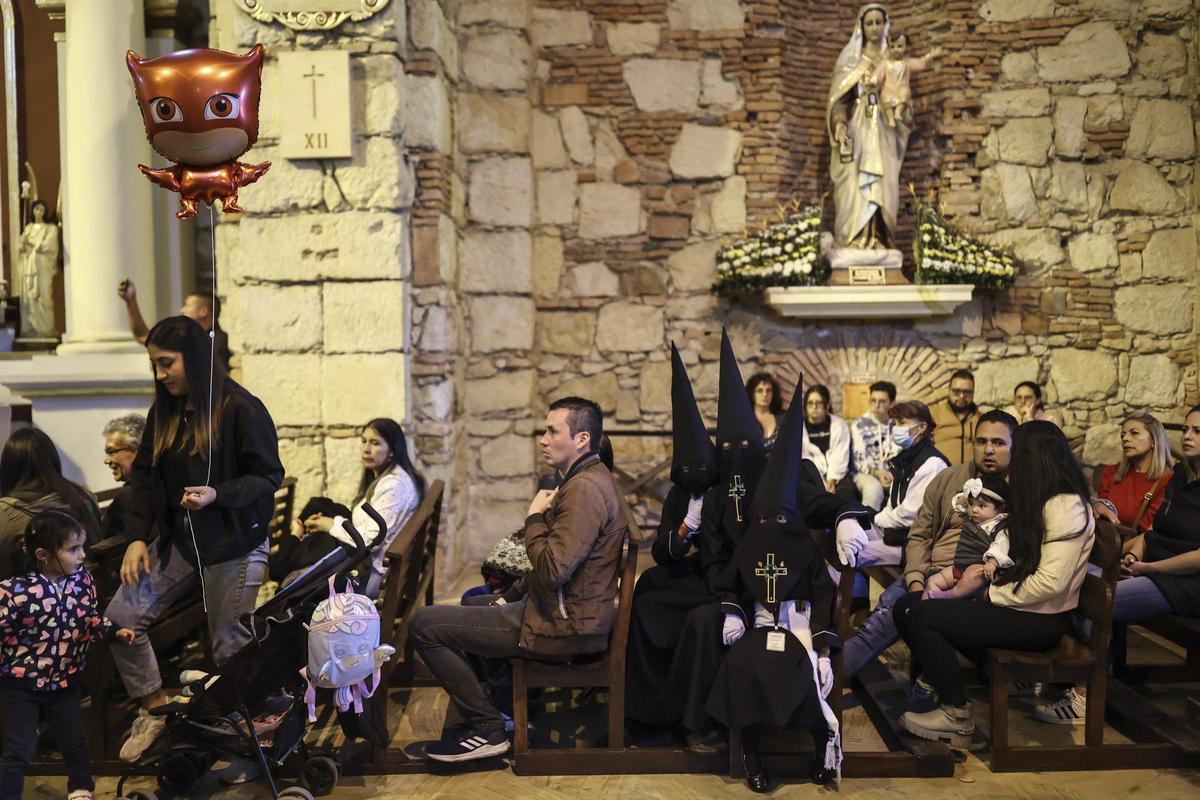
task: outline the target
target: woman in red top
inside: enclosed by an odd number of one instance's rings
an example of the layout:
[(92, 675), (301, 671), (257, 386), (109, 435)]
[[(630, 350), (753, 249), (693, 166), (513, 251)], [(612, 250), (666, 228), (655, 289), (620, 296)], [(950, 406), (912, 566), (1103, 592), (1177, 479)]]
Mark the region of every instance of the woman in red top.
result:
[(1173, 474), (1172, 467), (1174, 463), (1163, 424), (1148, 412), (1134, 412), (1123, 421), (1121, 429), (1122, 455), (1119, 464), (1104, 466), (1101, 471), (1098, 498), (1092, 503), (1097, 516), (1134, 529), (1141, 534), (1149, 528), (1162, 501), (1166, 487)]

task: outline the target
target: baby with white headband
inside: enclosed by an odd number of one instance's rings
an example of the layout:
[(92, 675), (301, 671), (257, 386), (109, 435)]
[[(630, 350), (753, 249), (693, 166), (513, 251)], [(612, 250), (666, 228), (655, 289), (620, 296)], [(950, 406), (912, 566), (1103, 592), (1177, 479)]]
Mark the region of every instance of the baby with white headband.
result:
[(1006, 529), (1007, 513), (1007, 485), (1002, 478), (994, 476), (968, 479), (964, 484), (962, 493), (952, 501), (955, 510), (966, 515), (959, 538), (953, 565), (934, 575), (928, 582), (924, 595), (925, 599), (957, 599), (974, 597), (992, 583), (999, 572), (1013, 564), (1009, 556), (1009, 541)]

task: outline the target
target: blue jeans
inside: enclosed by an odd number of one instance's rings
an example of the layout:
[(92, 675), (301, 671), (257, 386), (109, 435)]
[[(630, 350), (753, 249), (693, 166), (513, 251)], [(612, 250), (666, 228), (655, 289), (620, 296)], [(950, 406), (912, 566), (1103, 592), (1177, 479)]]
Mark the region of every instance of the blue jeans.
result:
[[(201, 585), (199, 574), (179, 549), (174, 546), (165, 564), (159, 554), (160, 539), (149, 547), (150, 567), (136, 586), (122, 586), (116, 593), (104, 614), (120, 627), (133, 629), (137, 635), (133, 646), (113, 646), (110, 651), (130, 697), (139, 699), (157, 692), (163, 685), (156, 656), (146, 633), (151, 624), (182, 599), (193, 595)], [(240, 616), (255, 609), (258, 591), (267, 570), (267, 541), (241, 558), (203, 568), (208, 627), (213, 647), (213, 658), (218, 668), (250, 639), (250, 634), (240, 622)]]
[(867, 618), (857, 632), (846, 641), (843, 648), (843, 670), (846, 680), (850, 678), (900, 638), (892, 614), (893, 605), (906, 594), (905, 580), (899, 577), (881, 595), (875, 608)]
[(1148, 576), (1138, 576), (1119, 581), (1116, 586), (1114, 601), (1113, 616), (1114, 621), (1132, 621), (1160, 615), (1172, 613), (1172, 607)]
[(39, 722), (44, 720), (50, 729), (67, 768), (69, 790), (94, 790), (88, 743), (83, 733), (80, 679), (72, 680), (69, 688), (59, 688), (48, 691), (32, 691), (24, 681), (6, 678), (0, 681), (0, 698), (5, 706), (6, 718), (2, 765), (0, 769), (0, 800), (22, 800), (25, 772), (37, 750)]

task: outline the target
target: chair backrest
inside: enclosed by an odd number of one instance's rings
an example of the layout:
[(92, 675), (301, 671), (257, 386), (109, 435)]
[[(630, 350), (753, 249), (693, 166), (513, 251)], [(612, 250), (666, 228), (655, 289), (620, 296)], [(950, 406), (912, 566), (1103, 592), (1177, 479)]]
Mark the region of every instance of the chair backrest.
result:
[(633, 606), (632, 600), (636, 578), (639, 549), (637, 541), (631, 536), (627, 535), (619, 582), (616, 613), (610, 635), (609, 652), (608, 650), (610, 680), (624, 679), (625, 656)]
[(1089, 558), (1089, 563), (1098, 569), (1099, 575), (1089, 570), (1081, 587), (1078, 609), (1091, 623), (1089, 647), (1098, 658), (1107, 652), (1112, 622), (1112, 611), (1121, 557), (1121, 538), (1115, 526), (1107, 520), (1097, 519), (1093, 546)]
[(294, 513), (295, 495), (297, 481), (295, 477), (286, 477), (274, 494), (274, 504), (271, 518), (268, 529), (269, 541), (274, 542), (289, 532)]
[(419, 602), (422, 588), (432, 586), (438, 536), (445, 485), (443, 481), (437, 479), (428, 488), (422, 502), (391, 543), (387, 551), (388, 567), (381, 593), (382, 600), (381, 619), (381, 641), (392, 641), (398, 618), (405, 616)]

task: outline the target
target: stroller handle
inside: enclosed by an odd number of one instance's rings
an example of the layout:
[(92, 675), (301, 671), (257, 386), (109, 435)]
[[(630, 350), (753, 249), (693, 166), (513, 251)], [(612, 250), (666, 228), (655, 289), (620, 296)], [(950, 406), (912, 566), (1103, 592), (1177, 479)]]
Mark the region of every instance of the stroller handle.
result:
[(363, 555), (381, 544), (387, 533), (387, 524), (383, 518), (368, 502), (364, 502), (361, 509), (370, 517), (377, 527), (378, 533), (370, 545), (366, 544), (361, 534), (353, 524), (351, 520), (345, 520), (344, 525), (347, 532), (353, 540), (355, 545), (357, 554)]

